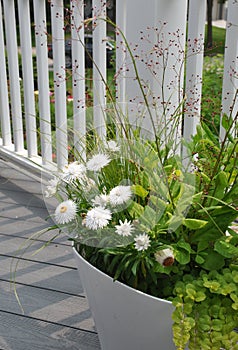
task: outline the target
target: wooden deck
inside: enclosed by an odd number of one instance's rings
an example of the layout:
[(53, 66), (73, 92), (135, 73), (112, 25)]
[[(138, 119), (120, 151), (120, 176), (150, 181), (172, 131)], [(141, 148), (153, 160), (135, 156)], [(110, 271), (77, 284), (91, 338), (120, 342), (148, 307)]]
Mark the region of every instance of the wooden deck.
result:
[[(11, 282), (11, 264), (18, 262), (14, 258), (17, 254), (19, 247), (24, 245), (31, 234), (40, 230), (49, 225), (45, 220), (48, 214), (42, 195), (41, 184), (35, 177), (21, 171), (4, 160), (0, 160), (0, 350), (95, 350), (101, 348), (87, 302), (79, 278), (70, 244), (65, 236), (59, 238), (36, 255), (32, 255), (33, 250), (42, 246), (43, 240), (47, 241), (54, 233), (48, 233), (32, 245), (24, 255), (19, 259), (16, 276), (16, 289), (24, 311), (23, 313), (16, 299)], [(47, 204), (52, 207), (52, 202)]]

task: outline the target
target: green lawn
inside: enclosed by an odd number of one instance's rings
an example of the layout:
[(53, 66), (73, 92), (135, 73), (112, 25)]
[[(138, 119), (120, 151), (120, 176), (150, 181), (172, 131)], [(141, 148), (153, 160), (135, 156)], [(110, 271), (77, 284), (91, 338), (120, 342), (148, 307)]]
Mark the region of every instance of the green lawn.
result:
[[(225, 41), (226, 31), (224, 28), (220, 28), (216, 27), (213, 26), (212, 33), (213, 31), (213, 48), (211, 49), (206, 49), (205, 51), (205, 55), (211, 55), (220, 54), (224, 54)], [(207, 30), (207, 26), (206, 24), (205, 33), (205, 42), (206, 44), (206, 40), (207, 34), (206, 36)]]

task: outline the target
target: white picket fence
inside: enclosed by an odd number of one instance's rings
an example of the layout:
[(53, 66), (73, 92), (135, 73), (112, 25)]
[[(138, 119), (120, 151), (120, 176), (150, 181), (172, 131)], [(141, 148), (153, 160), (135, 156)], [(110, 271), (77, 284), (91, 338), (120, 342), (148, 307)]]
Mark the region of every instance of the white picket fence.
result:
[[(84, 34), (85, 29), (84, 8), (84, 0), (70, 0), (70, 11), (64, 10), (69, 1), (57, 0), (46, 1), (40, 0), (0, 0), (0, 112), (1, 124), (0, 155), (10, 158), (19, 163), (34, 168), (36, 163), (45, 168), (54, 161), (60, 168), (68, 162), (68, 148), (70, 131), (68, 126), (67, 105), (67, 78), (65, 66), (65, 17), (69, 20), (72, 42), (72, 82), (74, 147), (81, 151), (79, 140), (87, 134), (86, 103), (86, 79), (84, 65)], [(179, 30), (179, 44), (173, 47), (173, 58), (168, 58), (174, 69), (165, 75), (165, 87), (171, 81), (175, 81), (178, 88), (176, 69), (181, 66), (178, 58), (181, 52), (184, 54), (186, 42), (187, 46), (186, 83), (185, 88), (181, 82), (178, 92), (172, 96), (169, 91), (163, 91), (165, 98), (171, 99), (173, 107), (178, 103), (185, 91), (188, 109), (184, 116), (184, 136), (188, 139), (195, 130), (200, 115), (203, 59), (203, 44), (206, 15), (206, 0), (189, 0), (189, 10), (187, 0), (150, 0), (146, 2), (141, 0), (118, 0), (116, 8), (117, 24), (128, 39), (129, 45), (133, 49), (141, 36), (140, 31), (164, 27), (165, 31), (160, 33), (166, 43), (169, 35)], [(106, 53), (106, 2), (101, 0), (93, 0), (93, 57), (94, 61), (92, 79), (93, 93), (94, 124), (102, 138), (106, 131), (104, 114), (107, 105), (105, 80), (107, 80)], [(238, 87), (237, 73), (238, 69), (238, 0), (229, 0), (226, 36), (222, 105), (223, 112), (228, 114)], [(138, 89), (135, 85), (135, 77), (131, 75), (131, 70), (127, 68), (130, 64), (130, 59), (122, 46), (122, 35), (117, 36), (116, 70), (117, 80), (117, 100), (122, 103), (138, 95)], [(54, 102), (54, 117), (51, 111), (51, 98), (49, 92), (48, 44), (51, 39), (53, 44)], [(34, 21), (35, 31), (35, 46), (37, 62), (37, 95), (35, 91), (33, 71), (31, 25)], [(142, 79), (157, 91), (157, 95), (162, 94), (160, 83), (149, 76), (148, 71), (138, 64)], [(21, 53), (22, 80), (19, 79), (19, 48)], [(157, 45), (158, 33), (150, 38), (153, 45)], [(46, 19), (46, 6), (50, 6), (51, 16)], [(33, 6), (34, 18), (30, 16), (30, 6)], [(50, 21), (51, 35), (47, 31), (47, 25)], [(144, 50), (149, 47), (147, 36)], [(160, 77), (163, 72), (162, 68), (157, 70)], [(233, 111), (238, 111), (237, 101)], [(18, 18), (15, 12), (16, 4), (18, 9)], [(53, 128), (52, 119), (56, 120)], [(187, 38), (185, 34), (188, 23)]]

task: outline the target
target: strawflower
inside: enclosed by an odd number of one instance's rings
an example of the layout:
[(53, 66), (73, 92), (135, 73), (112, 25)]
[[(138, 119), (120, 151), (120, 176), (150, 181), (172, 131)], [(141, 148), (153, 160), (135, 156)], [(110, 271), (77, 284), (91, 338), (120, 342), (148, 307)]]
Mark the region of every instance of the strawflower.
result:
[(130, 220), (128, 223), (127, 218), (123, 223), (120, 219), (119, 221), (119, 225), (114, 226), (116, 227), (116, 232), (118, 235), (126, 237), (131, 235), (131, 234), (134, 229), (134, 228), (131, 223)]
[(134, 239), (135, 243), (134, 244), (135, 249), (139, 251), (143, 251), (148, 249), (150, 245), (150, 237), (145, 233), (137, 235)]
[(97, 208), (93, 208), (87, 212), (87, 214), (85, 218), (85, 226), (89, 229), (95, 230), (100, 229), (106, 227), (111, 219), (111, 213), (109, 209), (106, 209), (102, 207), (95, 207)]
[(74, 162), (73, 162), (68, 165), (64, 166), (63, 170), (62, 171), (62, 177), (67, 183), (67, 181), (70, 182), (77, 179), (80, 181), (80, 180), (85, 179), (86, 175), (86, 167), (82, 164), (76, 161)]
[(58, 205), (55, 211), (55, 219), (58, 224), (66, 224), (70, 222), (75, 218), (77, 210), (77, 207), (75, 203), (71, 200), (68, 200), (63, 202)]
[(109, 159), (108, 155), (101, 153), (98, 154), (93, 156), (87, 163), (87, 165), (86, 165), (88, 170), (97, 172), (110, 163), (110, 157)]
[(129, 186), (125, 186), (119, 185), (121, 186), (117, 186), (112, 189), (109, 194), (109, 200), (112, 206), (114, 206), (121, 205), (125, 203), (131, 198), (132, 194), (131, 187)]

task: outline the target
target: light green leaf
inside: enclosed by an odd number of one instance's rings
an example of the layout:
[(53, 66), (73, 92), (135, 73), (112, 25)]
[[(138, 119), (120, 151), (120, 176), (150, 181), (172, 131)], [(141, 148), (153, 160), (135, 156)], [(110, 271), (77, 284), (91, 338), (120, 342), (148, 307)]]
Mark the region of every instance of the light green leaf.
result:
[(137, 218), (141, 216), (144, 210), (144, 207), (139, 204), (135, 202), (134, 201), (128, 209), (129, 213), (132, 217)]
[(148, 227), (153, 228), (156, 223), (157, 214), (156, 213), (152, 208), (147, 205), (148, 206), (145, 206), (143, 214), (140, 217), (140, 222), (146, 224)]
[(131, 185), (132, 192), (143, 199), (147, 197), (145, 196), (147, 196), (149, 192), (146, 190), (140, 185), (133, 185), (132, 187)]
[(199, 255), (196, 255), (195, 259), (196, 263), (201, 264), (203, 264), (205, 260), (204, 259), (204, 258)]
[(207, 221), (195, 219), (184, 219), (183, 221), (183, 225), (190, 229), (195, 230), (199, 229), (203, 227), (207, 224)]

